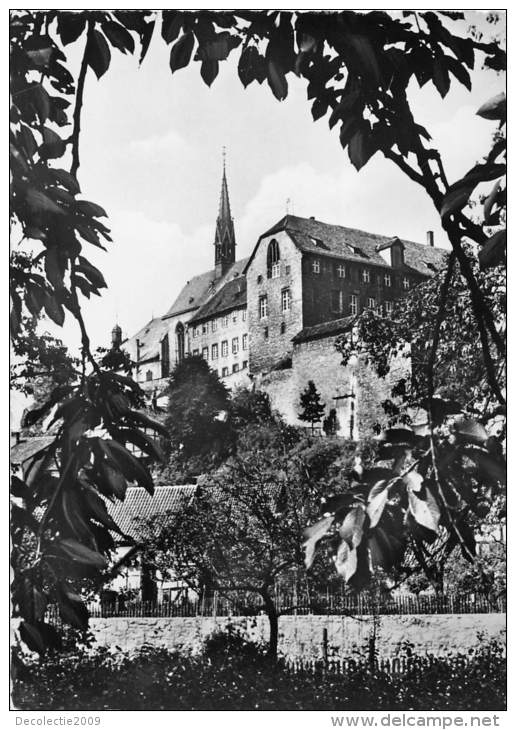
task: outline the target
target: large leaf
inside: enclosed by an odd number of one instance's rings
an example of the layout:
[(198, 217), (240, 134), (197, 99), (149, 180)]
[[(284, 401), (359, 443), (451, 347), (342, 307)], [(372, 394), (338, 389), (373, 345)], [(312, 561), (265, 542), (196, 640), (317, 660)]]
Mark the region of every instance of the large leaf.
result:
[(107, 561), (101, 554), (89, 548), (76, 540), (70, 538), (66, 538), (59, 541), (58, 545), (66, 555), (68, 555), (71, 559), (80, 563), (101, 569), (107, 568)]
[(303, 532), (304, 541), (303, 546), (305, 550), (305, 564), (307, 568), (310, 568), (313, 562), (316, 547), (321, 538), (325, 536), (334, 521), (333, 515), (330, 515), (323, 518), (313, 525), (306, 528)]
[(371, 527), (375, 527), (378, 522), (379, 522), (388, 499), (389, 486), (389, 482), (382, 480), (374, 485), (369, 494), (367, 509), (367, 514), (369, 518)]
[(409, 509), (418, 524), (436, 533), (438, 529), (440, 517), (440, 510), (436, 501), (431, 492), (427, 489), (424, 498), (420, 498), (413, 490), (408, 490)]
[(79, 13), (72, 11), (62, 11), (57, 14), (57, 31), (64, 45), (67, 45), (77, 40), (86, 28), (86, 13), (83, 12)]
[(354, 576), (357, 570), (358, 562), (357, 548), (350, 548), (348, 544), (345, 540), (342, 540), (335, 556), (335, 566), (337, 571), (344, 579), (347, 583)]
[(454, 422), (454, 429), (456, 434), (465, 442), (479, 445), (483, 445), (488, 438), (488, 434), (483, 425), (472, 419), (462, 418), (464, 419), (459, 419)]
[(179, 38), (173, 46), (172, 46), (170, 54), (170, 66), (172, 73), (187, 66), (190, 60), (194, 46), (194, 35), (192, 31), (189, 31)]
[(478, 256), (480, 268), (484, 269), (504, 263), (506, 255), (506, 247), (507, 239), (506, 230), (504, 229), (496, 232), (483, 246), (480, 250)]
[(280, 101), (284, 100), (287, 96), (288, 92), (288, 83), (285, 74), (280, 66), (273, 60), (269, 60), (267, 63), (267, 77), (268, 83), (275, 97)]
[(52, 159), (61, 157), (64, 153), (66, 148), (66, 143), (58, 134), (48, 127), (44, 127), (42, 133), (43, 143), (39, 150), (40, 157), (43, 159)]
[(50, 198), (39, 190), (33, 188), (29, 188), (26, 194), (26, 201), (29, 208), (36, 214), (45, 214), (49, 213), (58, 214), (64, 214), (64, 210), (53, 202)]
[(357, 506), (350, 510), (343, 521), (339, 529), (339, 533), (342, 539), (348, 544), (350, 548), (356, 548), (360, 543), (362, 539), (365, 519), (365, 512), (363, 506)]
[(507, 111), (506, 94), (503, 92), (491, 98), (480, 107), (476, 113), (477, 115), (486, 119), (504, 121), (506, 118)]
[(376, 151), (372, 143), (371, 129), (369, 123), (360, 125), (349, 141), (348, 149), (348, 153), (350, 160), (357, 170), (360, 170), (369, 160)]
[(98, 79), (102, 77), (108, 69), (110, 64), (111, 56), (108, 43), (100, 31), (95, 29), (91, 34), (88, 34), (88, 40), (85, 54), (88, 65), (93, 69)]
[(132, 54), (134, 52), (135, 46), (133, 38), (129, 32), (120, 24), (110, 20), (102, 23), (102, 30), (111, 44), (119, 50), (124, 53), (128, 52)]

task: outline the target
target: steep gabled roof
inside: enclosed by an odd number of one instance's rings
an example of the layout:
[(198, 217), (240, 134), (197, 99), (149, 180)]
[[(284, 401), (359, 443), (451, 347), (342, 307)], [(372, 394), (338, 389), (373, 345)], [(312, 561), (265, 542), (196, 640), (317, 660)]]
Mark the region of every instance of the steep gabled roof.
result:
[(192, 323), (199, 322), (232, 310), (236, 308), (241, 308), (246, 306), (247, 300), (247, 281), (245, 276), (237, 276), (237, 277), (225, 283), (220, 290), (203, 305), (199, 309), (190, 321)]
[[(109, 514), (123, 533), (136, 541), (144, 539), (146, 532), (145, 521), (158, 516), (162, 516), (164, 523), (167, 518), (167, 513), (177, 513), (189, 505), (194, 497), (197, 489), (196, 485), (182, 485), (178, 486), (159, 486), (155, 488), (155, 492), (152, 497), (143, 487), (128, 487), (124, 502), (118, 500), (114, 503), (108, 502), (107, 506)], [(118, 534), (117, 541), (121, 539)]]
[(127, 350), (132, 354), (136, 353), (137, 348), (136, 341), (139, 340), (141, 346), (139, 352), (139, 363), (143, 363), (155, 358), (160, 352), (161, 341), (167, 331), (167, 324), (160, 318), (153, 318), (138, 332), (122, 344), (123, 349)]
[[(262, 238), (281, 231), (286, 231), (299, 249), (304, 252), (376, 265), (381, 267), (390, 268), (379, 253), (380, 249), (391, 244), (397, 237), (375, 234), (356, 229), (326, 223), (310, 218), (286, 215), (260, 237), (249, 260), (251, 261)], [(427, 276), (431, 275), (445, 264), (448, 251), (443, 249), (398, 238), (404, 247), (405, 269), (408, 271), (412, 270)]]
[(170, 308), (164, 316), (165, 319), (175, 315), (198, 309), (197, 308), (203, 303), (210, 288), (213, 284), (215, 280), (215, 270), (213, 269), (194, 277), (187, 282)]
[(199, 309), (203, 305), (213, 296), (229, 281), (238, 276), (242, 275), (247, 264), (249, 258), (244, 258), (232, 264), (231, 266), (220, 279), (215, 279), (215, 270), (211, 270), (193, 278), (185, 285), (168, 312), (164, 315), (163, 319), (186, 312)]

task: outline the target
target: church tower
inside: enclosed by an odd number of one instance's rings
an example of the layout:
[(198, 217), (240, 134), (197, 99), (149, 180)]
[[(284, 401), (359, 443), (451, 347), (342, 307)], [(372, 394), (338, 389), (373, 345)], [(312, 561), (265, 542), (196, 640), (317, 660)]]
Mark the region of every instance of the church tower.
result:
[(214, 244), (215, 248), (215, 278), (218, 279), (226, 272), (235, 261), (235, 253), (236, 245), (233, 221), (231, 214), (226, 176), (225, 149), (223, 151), (223, 173), (218, 215), (216, 225), (215, 240)]

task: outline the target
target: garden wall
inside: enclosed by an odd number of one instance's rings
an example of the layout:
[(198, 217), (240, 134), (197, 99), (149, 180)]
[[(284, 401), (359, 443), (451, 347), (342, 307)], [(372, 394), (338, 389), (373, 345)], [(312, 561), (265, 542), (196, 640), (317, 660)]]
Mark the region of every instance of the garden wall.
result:
[[(141, 617), (91, 618), (90, 627), (98, 643), (130, 651), (145, 643), (183, 651), (199, 651), (205, 637), (217, 630), (224, 630), (230, 625), (255, 641), (268, 639), (268, 622), (265, 616), (252, 617), (216, 617)], [(463, 652), (478, 645), (480, 632), (486, 640), (499, 637), (505, 641), (506, 615), (502, 613), (486, 614), (446, 614), (424, 615), (381, 616), (377, 628), (377, 646), (380, 659), (394, 656), (402, 643), (409, 642), (414, 645), (416, 653), (430, 652), (436, 655)], [(283, 616), (279, 622), (280, 641), (279, 646), (280, 653), (291, 658), (320, 658), (322, 654), (323, 630), (327, 629), (329, 655), (350, 656), (355, 649), (362, 652), (373, 630), (373, 616), (361, 616), (360, 620), (344, 616)]]

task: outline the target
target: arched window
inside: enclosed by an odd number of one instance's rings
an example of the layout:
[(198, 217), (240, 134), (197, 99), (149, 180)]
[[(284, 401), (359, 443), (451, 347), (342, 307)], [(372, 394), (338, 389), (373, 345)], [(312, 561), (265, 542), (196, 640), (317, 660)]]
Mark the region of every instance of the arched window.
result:
[(161, 377), (164, 378), (168, 377), (170, 373), (170, 359), (169, 340), (168, 333), (162, 338), (161, 345)]
[(175, 329), (176, 335), (176, 358), (177, 362), (181, 362), (184, 358), (185, 354), (185, 333), (183, 323), (179, 322)]
[(267, 274), (268, 278), (276, 278), (280, 276), (280, 252), (278, 242), (274, 239), (270, 241), (267, 252)]

